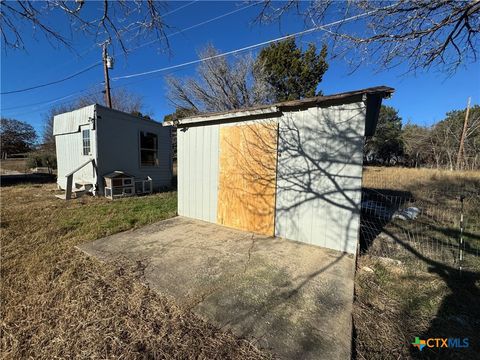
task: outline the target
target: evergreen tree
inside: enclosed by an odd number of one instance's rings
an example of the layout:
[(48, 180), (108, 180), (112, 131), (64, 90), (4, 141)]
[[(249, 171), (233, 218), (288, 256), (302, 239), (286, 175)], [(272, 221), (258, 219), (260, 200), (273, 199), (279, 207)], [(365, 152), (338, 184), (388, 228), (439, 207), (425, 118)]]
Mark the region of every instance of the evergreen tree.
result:
[(12, 154), (28, 152), (32, 150), (37, 139), (37, 135), (34, 128), (30, 124), (14, 119), (2, 118), (0, 122), (0, 138), (1, 142), (0, 146), (1, 148), (2, 158)]
[(402, 156), (404, 152), (404, 143), (402, 137), (402, 120), (398, 113), (398, 111), (392, 107), (382, 105), (380, 112), (376, 130), (374, 135), (368, 138), (365, 145), (365, 154), (367, 159), (389, 164), (393, 161), (398, 162), (400, 156)]
[(326, 60), (327, 52), (327, 48), (325, 44), (317, 55), (317, 50), (314, 44), (310, 44), (305, 52), (298, 48), (293, 38), (282, 41), (272, 44), (261, 51), (257, 60), (257, 66), (260, 67), (265, 76), (265, 80), (270, 84), (276, 101), (283, 101), (300, 99), (317, 95), (316, 89), (328, 67)]

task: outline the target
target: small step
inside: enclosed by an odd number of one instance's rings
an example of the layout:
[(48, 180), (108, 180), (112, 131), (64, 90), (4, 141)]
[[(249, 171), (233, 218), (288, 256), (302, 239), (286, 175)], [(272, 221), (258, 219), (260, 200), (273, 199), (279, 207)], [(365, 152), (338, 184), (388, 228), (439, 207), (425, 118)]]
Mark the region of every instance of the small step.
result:
[[(71, 195), (71, 199), (79, 198), (88, 192), (85, 190), (80, 190), (76, 189), (78, 190), (73, 190)], [(66, 193), (62, 193), (64, 194), (56, 194), (55, 196), (60, 199), (65, 200), (66, 200)]]
[(91, 190), (89, 189), (93, 188), (93, 184), (91, 182), (77, 181), (79, 182), (75, 182), (75, 188), (80, 189)]
[(93, 185), (90, 181), (78, 180), (80, 181), (75, 181), (75, 184), (78, 185), (82, 186), (85, 185)]

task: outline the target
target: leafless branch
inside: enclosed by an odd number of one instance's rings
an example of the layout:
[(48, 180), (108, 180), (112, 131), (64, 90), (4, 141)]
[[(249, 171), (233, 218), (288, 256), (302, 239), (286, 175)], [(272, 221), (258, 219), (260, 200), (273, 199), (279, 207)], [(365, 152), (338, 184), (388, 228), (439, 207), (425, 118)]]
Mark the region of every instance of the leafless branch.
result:
[(230, 63), (224, 58), (212, 58), (219, 52), (214, 48), (209, 46), (201, 52), (200, 58), (210, 58), (198, 66), (197, 70), (198, 80), (193, 78), (181, 79), (170, 77), (166, 78), (169, 91), (168, 98), (173, 105), (178, 108), (193, 109), (197, 111), (219, 111), (243, 108), (271, 102), (271, 92), (269, 87), (262, 77), (262, 72), (254, 66), (254, 59), (249, 55), (236, 58), (234, 62)]
[(448, 73), (452, 73), (461, 65), (467, 62), (476, 60), (479, 47), (478, 38), (480, 31), (480, 0), (460, 1), (437, 0), (423, 1), (404, 0), (390, 1), (382, 0), (376, 1), (370, 0), (337, 2), (329, 0), (318, 0), (303, 2), (292, 0), (279, 4), (266, 0), (257, 18), (258, 22), (279, 21), (288, 11), (295, 11), (310, 21), (313, 26), (322, 26), (334, 20), (347, 19), (356, 15), (361, 16), (352, 21), (345, 21), (323, 29), (324, 34), (330, 41), (329, 47), (333, 55), (348, 55), (354, 66), (375, 58), (382, 68), (391, 68), (402, 63), (408, 63), (410, 71), (438, 66)]
[[(102, 42), (108, 39), (113, 45), (118, 44), (124, 53), (128, 53), (128, 42), (134, 39), (139, 40), (154, 37), (168, 47), (168, 42), (164, 32), (167, 26), (164, 22), (161, 15), (165, 7), (164, 3), (151, 0), (145, 1), (131, 1), (123, 0), (113, 1), (103, 0), (100, 10), (95, 2), (88, 2), (81, 0), (73, 2), (54, 0), (47, 0), (42, 2), (30, 1), (0, 1), (0, 30), (5, 49), (25, 49), (25, 43), (24, 39), (26, 32), (18, 30), (24, 26), (32, 26), (36, 32), (43, 35), (49, 40), (71, 48), (72, 39), (60, 25), (61, 21), (51, 21), (52, 17), (65, 17), (70, 24), (73, 35), (79, 32), (92, 37), (95, 41)], [(90, 12), (86, 12), (91, 7), (100, 14)]]

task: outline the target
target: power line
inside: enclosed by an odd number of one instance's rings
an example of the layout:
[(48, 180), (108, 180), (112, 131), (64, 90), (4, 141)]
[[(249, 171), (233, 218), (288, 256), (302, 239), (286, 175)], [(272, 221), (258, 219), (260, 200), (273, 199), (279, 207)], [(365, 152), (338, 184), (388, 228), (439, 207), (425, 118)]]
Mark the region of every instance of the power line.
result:
[[(160, 16), (164, 17), (168, 15), (172, 14), (193, 4), (201, 0), (195, 0), (188, 3), (165, 13)], [(98, 44), (95, 44), (90, 47), (86, 49), (85, 49), (80, 53), (78, 55), (79, 58), (88, 54), (97, 48), (98, 48)], [(129, 29), (128, 26), (123, 30), (119, 30), (120, 35), (121, 34), (125, 32), (128, 32), (140, 27), (142, 26), (138, 24)], [(66, 65), (76, 61), (75, 59), (62, 63), (62, 65)]]
[[(167, 12), (163, 14), (161, 14), (162, 17), (166, 17), (166, 16), (174, 13), (191, 5), (201, 0), (194, 0), (184, 5)], [(125, 28), (120, 30), (119, 29), (119, 34), (123, 34), (123, 33), (138, 29), (144, 26), (145, 25), (139, 24), (135, 24), (135, 25), (131, 27), (128, 26), (132, 25), (133, 25), (133, 23), (129, 25)]]
[[(167, 38), (177, 35), (181, 33), (220, 19), (246, 9), (250, 7), (259, 4), (257, 3), (252, 3), (252, 4), (226, 13), (199, 23), (165, 36)], [(70, 79), (83, 73), (100, 64), (102, 62), (99, 62), (86, 69), (60, 80), (23, 89), (11, 91), (0, 93), (1, 95), (5, 95), (15, 93), (23, 92), (47, 86), (59, 83)], [(164, 16), (171, 14), (184, 8), (200, 0), (195, 0), (171, 11), (166, 13)], [(156, 42), (159, 41), (155, 39), (130, 50), (133, 51)], [(135, 28), (130, 28), (132, 29), (127, 29), (128, 32)], [(8, 110), (7, 108), (2, 110)], [(91, 49), (87, 51), (88, 53)]]
[(113, 77), (113, 81), (147, 75), (174, 69), (218, 58), (249, 50), (276, 42), (321, 30), (328, 31), (327, 28), (336, 25), (368, 16), (378, 11), (379, 10), (374, 10), (360, 14), (344, 19), (335, 21), (328, 24), (318, 26), (305, 30), (266, 41), (230, 51), (208, 57), (187, 62), (171, 66), (138, 73), (121, 76)]
[[(71, 103), (78, 99), (72, 99), (65, 101), (61, 101), (67, 99), (79, 94), (83, 94), (83, 96), (89, 96), (104, 92), (101, 90), (97, 90), (85, 92), (91, 88), (85, 88), (81, 90), (60, 98), (54, 99), (46, 103), (36, 103), (41, 104), (32, 110), (25, 111), (23, 112), (10, 114), (5, 116), (13, 117), (17, 117), (37, 112), (42, 111), (48, 106), (57, 103), (57, 105), (62, 105), (66, 104)], [(93, 86), (98, 86), (104, 83), (101, 83)], [(2, 108), (2, 113), (4, 111)]]
[(162, 16), (166, 16), (174, 13), (191, 5), (199, 1), (200, 0), (194, 0), (184, 5), (180, 6), (177, 8), (173, 9), (170, 11), (162, 15)]
[[(198, 27), (220, 19), (251, 7), (255, 5), (258, 5), (258, 3), (253, 3), (251, 4), (234, 10), (215, 17), (204, 21), (186, 28), (167, 35), (166, 34), (165, 38), (169, 38), (176, 35), (180, 34), (184, 32)], [(138, 49), (152, 44), (158, 41), (158, 39), (155, 39), (140, 45), (128, 51), (134, 51)]]
[[(84, 89), (74, 92), (60, 98), (55, 98), (51, 100), (44, 101), (33, 103), (15, 106), (6, 108), (1, 108), (2, 112), (7, 111), (24, 108), (32, 107), (38, 105), (50, 105), (54, 103), (71, 97), (90, 89), (91, 88), (84, 88)], [(98, 86), (103, 85), (103, 82), (102, 82), (95, 85), (93, 86)]]
[[(194, 64), (220, 57), (225, 56), (244, 51), (254, 48), (290, 38), (295, 37), (320, 30), (329, 31), (326, 28), (368, 16), (378, 11), (376, 9), (368, 12), (360, 14), (344, 19), (335, 21), (324, 25), (318, 26), (299, 32), (263, 42), (227, 52), (213, 56), (188, 62), (180, 64), (162, 68), (140, 73), (116, 77), (112, 78), (112, 80), (117, 80), (142, 76), (175, 69)], [(85, 91), (87, 88), (58, 99), (51, 100), (43, 105), (51, 104)], [(38, 103), (13, 107), (4, 110), (10, 110), (16, 108), (27, 107), (39, 104), (43, 104), (43, 102)], [(115, 88), (120, 88), (135, 83), (146, 80), (141, 80), (139, 81), (131, 82)], [(103, 83), (98, 84), (96, 85), (104, 84)]]
[[(11, 91), (0, 93), (2, 95), (27, 91), (62, 82), (70, 79), (87, 71), (101, 63), (101, 62), (94, 64), (90, 67), (85, 69), (66, 78), (49, 83), (35, 86), (28, 88)], [(15, 109), (28, 107), (42, 104), (47, 105), (57, 102), (87, 90), (88, 89), (83, 89), (61, 98), (54, 99), (47, 102), (40, 102), (29, 104), (17, 106), (6, 108), (2, 108), (2, 111), (7, 111)], [(183, 5), (178, 7), (162, 15), (163, 16), (170, 15), (191, 5), (199, 1), (200, 0), (195, 0)], [(81, 56), (87, 54), (98, 47), (95, 43), (93, 46), (81, 53)], [(130, 31), (136, 27), (125, 30)], [(140, 28), (140, 25), (135, 26)]]
[(78, 72), (61, 79), (47, 83), (34, 86), (22, 89), (14, 90), (0, 93), (2, 95), (4, 95), (16, 93), (28, 91), (60, 83), (66, 81), (84, 73), (88, 71), (101, 64), (103, 62), (98, 62)]

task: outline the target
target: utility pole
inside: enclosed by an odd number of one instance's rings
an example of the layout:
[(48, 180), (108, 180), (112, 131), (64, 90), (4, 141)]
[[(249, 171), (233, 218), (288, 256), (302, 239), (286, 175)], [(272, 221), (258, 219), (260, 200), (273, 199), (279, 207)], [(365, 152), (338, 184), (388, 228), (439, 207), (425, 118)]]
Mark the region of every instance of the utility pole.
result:
[(468, 99), (465, 118), (463, 128), (461, 135), (458, 153), (457, 156), (457, 170), (459, 170), (463, 168), (464, 152), (464, 145), (466, 133), (468, 126), (468, 120), (470, 108), (471, 97), (468, 98)]
[(108, 56), (107, 49), (107, 42), (106, 42), (104, 43), (103, 44), (103, 63), (104, 67), (105, 87), (105, 101), (106, 105), (110, 108), (112, 108), (111, 96), (110, 91), (109, 73), (108, 69), (113, 67), (113, 65), (112, 58)]

